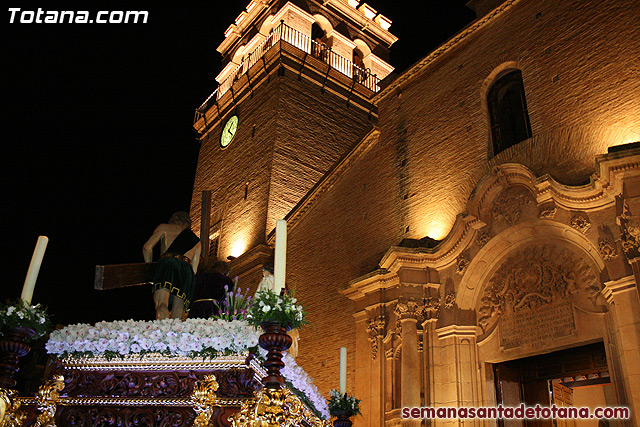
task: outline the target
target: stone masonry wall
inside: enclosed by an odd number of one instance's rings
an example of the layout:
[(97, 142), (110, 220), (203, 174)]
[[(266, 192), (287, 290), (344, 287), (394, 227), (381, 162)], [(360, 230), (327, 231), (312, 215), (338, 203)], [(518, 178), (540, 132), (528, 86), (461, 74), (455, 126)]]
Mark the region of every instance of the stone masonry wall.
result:
[[(573, 185), (584, 183), (594, 171), (595, 155), (606, 152), (607, 147), (640, 139), (640, 82), (636, 58), (640, 57), (640, 39), (632, 21), (640, 12), (640, 4), (634, 1), (529, 1), (521, 0), (496, 20), (478, 31), (467, 40), (442, 55), (406, 85), (383, 96), (379, 104), (381, 134), (378, 143), (347, 171), (290, 232), (287, 281), (298, 289), (299, 298), (310, 312), (314, 326), (302, 332), (299, 362), (315, 379), (323, 393), (338, 385), (338, 348), (349, 347), (349, 391), (354, 389), (354, 332), (353, 308), (347, 299), (338, 293), (352, 279), (375, 269), (385, 251), (405, 237), (442, 239), (448, 234), (457, 214), (464, 211), (466, 202), (479, 179), (495, 165), (507, 162), (523, 163), (539, 175), (549, 173), (561, 182)], [(533, 137), (490, 159), (488, 122), (483, 98), (492, 78), (507, 62), (522, 70)]]

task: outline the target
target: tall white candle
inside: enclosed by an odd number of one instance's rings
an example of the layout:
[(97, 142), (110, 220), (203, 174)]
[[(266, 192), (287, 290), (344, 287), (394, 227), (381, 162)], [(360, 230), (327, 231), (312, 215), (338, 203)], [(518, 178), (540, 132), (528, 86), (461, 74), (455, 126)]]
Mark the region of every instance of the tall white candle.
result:
[(287, 235), (286, 224), (286, 220), (278, 220), (276, 224), (276, 239), (275, 248), (274, 271), (274, 289), (277, 294), (280, 294), (281, 290), (285, 287), (286, 257)]
[(347, 347), (341, 347), (340, 350), (340, 393), (346, 393), (346, 387), (347, 365)]
[(26, 304), (30, 305), (35, 287), (35, 283), (40, 269), (43, 258), (48, 242), (48, 238), (45, 236), (39, 236), (29, 267), (22, 291), (21, 298)]

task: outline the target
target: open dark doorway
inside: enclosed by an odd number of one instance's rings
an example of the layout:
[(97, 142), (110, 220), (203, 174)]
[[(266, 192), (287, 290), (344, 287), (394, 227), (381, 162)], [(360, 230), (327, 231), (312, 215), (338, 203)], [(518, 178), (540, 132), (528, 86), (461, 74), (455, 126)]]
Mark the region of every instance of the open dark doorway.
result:
[[(610, 381), (605, 350), (603, 342), (596, 343), (550, 353), (499, 363), (493, 365), (496, 391), (496, 402), (505, 406), (518, 406), (523, 403), (528, 406), (540, 405), (546, 407), (556, 404), (556, 406), (595, 407), (615, 406), (613, 390)], [(498, 420), (498, 425), (506, 427), (571, 427), (575, 426), (586, 427), (598, 427), (599, 420), (545, 420)]]

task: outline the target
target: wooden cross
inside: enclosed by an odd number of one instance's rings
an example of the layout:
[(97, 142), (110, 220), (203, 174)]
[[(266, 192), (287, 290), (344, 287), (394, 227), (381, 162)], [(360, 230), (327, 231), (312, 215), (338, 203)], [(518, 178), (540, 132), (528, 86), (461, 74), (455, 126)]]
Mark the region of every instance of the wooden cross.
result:
[(156, 263), (145, 263), (105, 265), (96, 265), (95, 274), (94, 289), (101, 290), (115, 289), (125, 287), (141, 285), (149, 283), (153, 281), (154, 268)]
[[(94, 289), (101, 290), (115, 289), (120, 288), (147, 284), (153, 281), (155, 262), (151, 263), (143, 263), (120, 264), (110, 265), (96, 265), (95, 275)], [(202, 191), (202, 198), (201, 229), (200, 233), (202, 246), (201, 251), (202, 257), (200, 263), (204, 266), (208, 260), (209, 250), (209, 236), (211, 204), (211, 191)]]

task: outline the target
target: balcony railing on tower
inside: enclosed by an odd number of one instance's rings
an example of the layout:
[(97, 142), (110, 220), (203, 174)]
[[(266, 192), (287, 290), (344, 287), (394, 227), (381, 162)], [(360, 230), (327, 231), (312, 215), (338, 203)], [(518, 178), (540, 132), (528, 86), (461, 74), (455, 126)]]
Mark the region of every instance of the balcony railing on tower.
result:
[(313, 40), (309, 37), (281, 22), (255, 50), (248, 55), (236, 69), (229, 74), (209, 96), (196, 110), (195, 122), (203, 116), (210, 106), (223, 96), (232, 87), (234, 83), (265, 55), (278, 41), (283, 41), (323, 61), (333, 68), (374, 92), (378, 92), (380, 79), (368, 69), (358, 66), (348, 59), (339, 55), (334, 52), (322, 42)]

